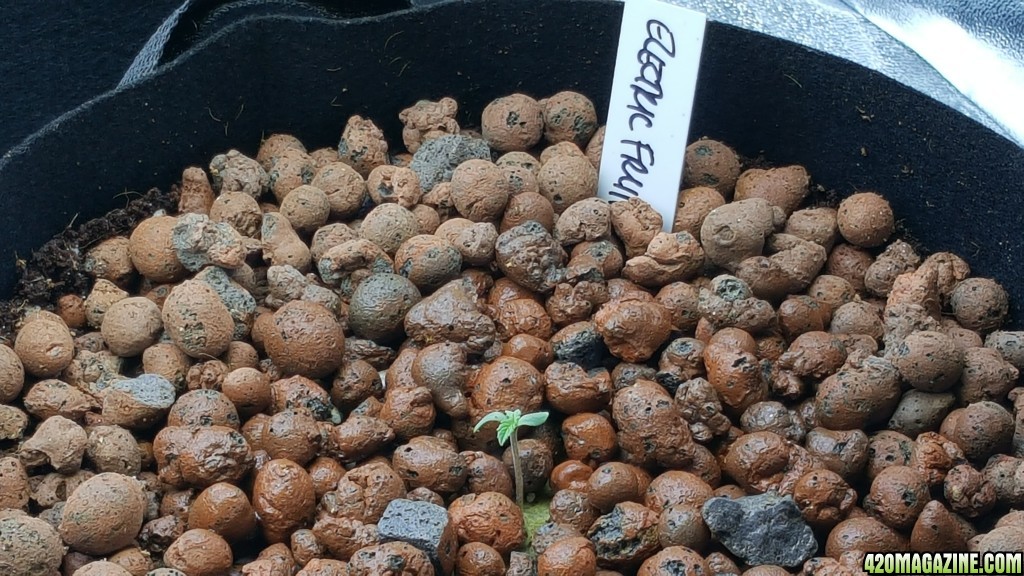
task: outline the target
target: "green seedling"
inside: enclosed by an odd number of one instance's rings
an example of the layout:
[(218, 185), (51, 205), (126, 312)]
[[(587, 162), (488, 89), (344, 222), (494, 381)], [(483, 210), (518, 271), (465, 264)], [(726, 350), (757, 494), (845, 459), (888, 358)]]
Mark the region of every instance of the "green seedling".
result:
[(515, 475), (516, 499), (518, 506), (522, 509), (524, 505), (524, 484), (520, 460), (517, 435), (520, 427), (525, 426), (536, 427), (544, 423), (549, 416), (548, 412), (537, 412), (523, 415), (520, 409), (504, 411), (495, 411), (484, 416), (474, 427), (474, 431), (478, 431), (486, 424), (492, 422), (498, 422), (497, 433), (498, 444), (503, 446), (507, 443), (511, 443), (514, 477)]

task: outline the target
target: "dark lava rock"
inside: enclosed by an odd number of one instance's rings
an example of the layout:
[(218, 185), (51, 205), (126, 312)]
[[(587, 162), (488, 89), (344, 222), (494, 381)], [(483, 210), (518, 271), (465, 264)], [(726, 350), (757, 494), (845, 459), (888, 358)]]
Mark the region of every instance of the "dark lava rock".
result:
[(569, 325), (561, 330), (552, 337), (550, 344), (557, 361), (574, 363), (588, 370), (601, 366), (604, 360), (610, 356), (607, 347), (593, 322), (585, 321)]
[(733, 499), (725, 497), (710, 498), (703, 506), (702, 516), (715, 538), (733, 553), (751, 566), (772, 565), (796, 567), (815, 554), (818, 546), (811, 528), (802, 518), (800, 511), (791, 497), (782, 497), (769, 493)]
[(623, 502), (615, 505), (611, 512), (598, 518), (587, 532), (587, 537), (594, 545), (599, 564), (616, 568), (634, 568), (656, 553), (660, 546), (658, 530), (658, 514), (642, 505), (632, 502)]
[(381, 542), (400, 541), (407, 543), (426, 553), (438, 574), (450, 575), (454, 569), (458, 545), (455, 531), (449, 520), (448, 511), (443, 507), (429, 502), (397, 499), (390, 502), (378, 524), (377, 529)]
[(468, 160), (475, 159), (491, 160), (491, 152), (487, 143), (483, 140), (460, 135), (445, 135), (422, 143), (421, 147), (416, 151), (409, 166), (417, 175), (424, 193), (431, 191), (437, 183), (450, 181), (454, 170), (457, 166)]

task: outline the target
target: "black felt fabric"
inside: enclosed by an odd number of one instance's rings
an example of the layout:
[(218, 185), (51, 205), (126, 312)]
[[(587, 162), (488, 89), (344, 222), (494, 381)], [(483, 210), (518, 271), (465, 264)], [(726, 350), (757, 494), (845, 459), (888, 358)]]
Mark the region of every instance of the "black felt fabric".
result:
[(99, 0), (88, 2), (60, 0), (8, 0), (3, 3), (4, 22), (0, 29), (0, 153), (1, 154), (61, 114), (115, 87), (136, 54), (160, 23), (182, 0)]
[[(508, 0), (500, 2), (459, 1), (349, 21), (288, 17), (252, 17), (228, 27), (146, 81), (88, 103), (0, 162), (0, 228), (6, 235), (0, 246), (0, 290), (9, 290), (14, 279), (13, 253), (26, 254), (77, 217), (94, 217), (123, 202), (120, 192), (170, 186), (186, 165), (206, 165), (212, 155), (233, 147), (255, 154), (261, 135), (283, 130), (300, 136), (311, 148), (335, 144), (346, 117), (357, 112), (375, 119), (395, 143), (401, 142), (397, 112), (419, 98), (457, 97), (465, 120), (478, 113), (490, 99), (517, 89), (541, 97), (569, 87), (595, 97), (601, 115), (605, 114), (622, 4), (599, 0)], [(1024, 151), (956, 112), (864, 68), (787, 43), (722, 25), (709, 25), (691, 136), (707, 135), (724, 140), (749, 157), (762, 155), (776, 163), (804, 163), (817, 181), (845, 195), (857, 190), (877, 190), (890, 198), (909, 235), (926, 250), (955, 250), (970, 260), (977, 274), (996, 277), (1010, 290), (1016, 312), (1024, 303), (1024, 289), (1016, 273), (1024, 258), (1020, 185), (1024, 180)]]
[(414, 5), (430, 4), (431, 0), (184, 0), (161, 24), (141, 49), (120, 81), (119, 86), (136, 82), (154, 72), (156, 68), (175, 59), (195, 45), (235, 22), (245, 18), (260, 16), (284, 16), (335, 19), (349, 19), (390, 13)]

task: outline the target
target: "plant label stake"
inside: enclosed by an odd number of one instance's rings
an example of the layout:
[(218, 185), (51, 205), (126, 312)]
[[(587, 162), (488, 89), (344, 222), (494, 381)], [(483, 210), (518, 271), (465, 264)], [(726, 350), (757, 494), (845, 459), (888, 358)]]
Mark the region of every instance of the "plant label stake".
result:
[(671, 232), (674, 221), (706, 23), (704, 14), (659, 0), (625, 0), (598, 183), (598, 196), (612, 202), (638, 197), (650, 204), (663, 217), (663, 231)]

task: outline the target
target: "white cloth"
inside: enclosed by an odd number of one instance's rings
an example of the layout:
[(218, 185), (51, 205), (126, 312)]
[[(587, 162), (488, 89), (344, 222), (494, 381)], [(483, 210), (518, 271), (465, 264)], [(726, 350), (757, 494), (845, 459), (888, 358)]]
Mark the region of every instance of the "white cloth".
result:
[(876, 25), (917, 52), (965, 95), (983, 109), (1020, 144), (1024, 146), (1024, 1), (1011, 0), (844, 0), (852, 7)]
[(1024, 0), (667, 0), (673, 3), (705, 12), (710, 19), (778, 37), (859, 63), (936, 99), (1024, 147)]

